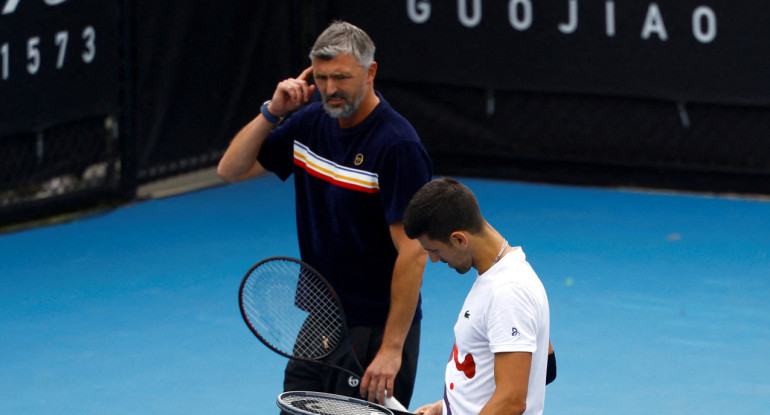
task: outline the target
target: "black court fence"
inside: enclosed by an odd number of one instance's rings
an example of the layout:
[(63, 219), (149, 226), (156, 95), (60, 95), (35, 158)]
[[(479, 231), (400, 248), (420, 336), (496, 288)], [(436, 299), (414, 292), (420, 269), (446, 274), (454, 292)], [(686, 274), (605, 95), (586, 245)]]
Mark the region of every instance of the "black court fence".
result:
[(675, 102), (653, 99), (486, 90), (482, 89), (381, 82), (380, 88), (392, 104), (415, 125), (430, 152), (439, 173), (529, 181), (601, 186), (638, 187), (721, 193), (770, 194), (770, 108), (763, 106), (708, 104), (680, 104)]
[(375, 86), (392, 105), (414, 124), (435, 162), (437, 174), (596, 185), (653, 187), (713, 192), (770, 193), (770, 80), (762, 72), (770, 52), (770, 27), (755, 21), (770, 5), (757, 0), (727, 1), (664, 0), (629, 4), (611, 1), (590, 3), (553, 0), (438, 2), (419, 0), (227, 2), (204, 1), (98, 0), (0, 0), (0, 226), (88, 207), (131, 201), (142, 184), (215, 165), (235, 132), (252, 118), (280, 80), (299, 74), (309, 63), (307, 54), (317, 34), (333, 19), (345, 19), (366, 29), (377, 45), (378, 72)]

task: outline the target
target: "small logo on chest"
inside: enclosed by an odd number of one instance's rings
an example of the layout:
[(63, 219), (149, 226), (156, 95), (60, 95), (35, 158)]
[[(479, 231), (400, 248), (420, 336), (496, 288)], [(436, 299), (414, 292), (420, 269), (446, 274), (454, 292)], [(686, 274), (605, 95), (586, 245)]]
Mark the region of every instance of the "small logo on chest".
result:
[(468, 319), (470, 316), (470, 310), (466, 310), (464, 314), (464, 318)]

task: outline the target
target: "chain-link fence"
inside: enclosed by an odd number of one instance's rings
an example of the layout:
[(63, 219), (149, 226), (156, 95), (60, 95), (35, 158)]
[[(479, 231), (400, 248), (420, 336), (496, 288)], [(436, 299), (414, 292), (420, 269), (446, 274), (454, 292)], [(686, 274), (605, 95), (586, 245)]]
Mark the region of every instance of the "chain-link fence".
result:
[(114, 197), (119, 188), (120, 170), (118, 123), (114, 115), (103, 115), (61, 124), (35, 133), (18, 134), (0, 138), (0, 194), (0, 225), (53, 213), (98, 199)]

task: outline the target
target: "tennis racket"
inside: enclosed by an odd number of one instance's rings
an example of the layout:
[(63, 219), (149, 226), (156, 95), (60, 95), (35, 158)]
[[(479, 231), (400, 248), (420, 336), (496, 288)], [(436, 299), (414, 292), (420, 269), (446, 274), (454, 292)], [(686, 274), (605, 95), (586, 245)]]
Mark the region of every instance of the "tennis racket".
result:
[(283, 392), (278, 397), (276, 403), (281, 410), (288, 413), (298, 415), (394, 415), (394, 412), (384, 407), (364, 400), (326, 393), (302, 391)]
[[(270, 349), (284, 357), (323, 364), (348, 373), (360, 381), (364, 369), (354, 354), (348, 338), (344, 314), (340, 301), (330, 284), (314, 269), (303, 261), (287, 257), (269, 257), (251, 267), (242, 280), (239, 291), (239, 303), (242, 317), (253, 334)], [(358, 373), (345, 368), (322, 361), (340, 346), (345, 347), (345, 351), (357, 365)], [(394, 398), (386, 397), (385, 405), (401, 411), (408, 410)]]

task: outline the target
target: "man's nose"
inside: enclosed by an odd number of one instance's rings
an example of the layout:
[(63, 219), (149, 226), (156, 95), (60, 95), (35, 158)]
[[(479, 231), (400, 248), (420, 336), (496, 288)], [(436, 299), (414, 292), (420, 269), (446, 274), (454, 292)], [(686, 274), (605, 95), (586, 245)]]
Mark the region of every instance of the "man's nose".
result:
[(324, 88), (326, 95), (332, 95), (337, 92), (339, 88), (337, 86), (334, 80), (329, 79), (325, 81), (325, 86)]

